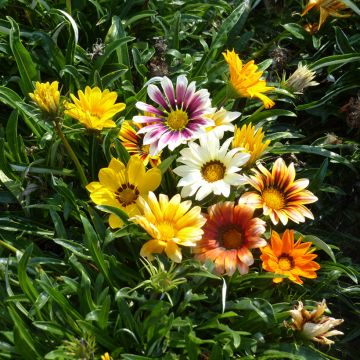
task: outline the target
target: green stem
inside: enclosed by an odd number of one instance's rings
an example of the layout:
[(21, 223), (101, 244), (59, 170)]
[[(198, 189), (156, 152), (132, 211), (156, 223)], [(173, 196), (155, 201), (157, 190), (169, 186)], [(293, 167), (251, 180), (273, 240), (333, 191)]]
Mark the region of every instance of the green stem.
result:
[(16, 248), (9, 244), (1, 240), (0, 241), (0, 245), (1, 245), (6, 248), (12, 252), (16, 254), (16, 253), (18, 250)]
[(83, 169), (78, 159), (71, 146), (67, 140), (61, 129), (61, 127), (58, 119), (54, 119), (54, 123), (56, 131), (67, 151), (70, 157), (73, 161), (79, 174), (82, 185), (85, 188), (88, 183), (88, 182)]
[(72, 0), (66, 0), (66, 10), (69, 15), (70, 15), (72, 14), (71, 1)]

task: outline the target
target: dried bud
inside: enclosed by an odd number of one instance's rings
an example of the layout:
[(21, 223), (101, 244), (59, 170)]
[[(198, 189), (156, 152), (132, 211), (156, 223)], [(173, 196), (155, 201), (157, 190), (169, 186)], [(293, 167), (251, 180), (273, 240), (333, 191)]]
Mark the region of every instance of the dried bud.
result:
[(350, 98), (347, 104), (346, 104), (339, 110), (342, 112), (347, 113), (346, 121), (348, 126), (353, 129), (360, 129), (360, 97), (358, 96), (357, 98), (353, 97)]

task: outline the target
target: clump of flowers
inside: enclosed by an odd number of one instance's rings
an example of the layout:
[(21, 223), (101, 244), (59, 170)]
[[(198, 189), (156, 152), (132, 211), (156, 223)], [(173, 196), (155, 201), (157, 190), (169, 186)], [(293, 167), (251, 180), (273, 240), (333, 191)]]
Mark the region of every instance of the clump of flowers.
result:
[(320, 85), (314, 79), (317, 72), (311, 70), (305, 65), (299, 63), (297, 68), (294, 73), (290, 75), (290, 77), (286, 80), (284, 84), (287, 89), (292, 92), (296, 94), (302, 94), (305, 88)]
[(254, 209), (244, 205), (235, 205), (234, 202), (225, 202), (209, 206), (206, 224), (203, 228), (204, 234), (201, 240), (197, 244), (193, 251), (196, 258), (202, 261), (211, 260), (215, 263), (215, 271), (219, 274), (224, 274), (232, 276), (237, 269), (241, 275), (249, 272), (249, 267), (254, 263), (254, 259), (250, 249), (262, 247), (268, 243), (261, 237), (265, 231), (265, 222), (258, 218), (253, 218)]
[(289, 324), (285, 322), (285, 325), (295, 331), (299, 332), (304, 339), (314, 341), (326, 345), (330, 345), (335, 342), (328, 337), (339, 335), (343, 335), (343, 332), (333, 329), (344, 321), (343, 319), (337, 319), (324, 315), (325, 310), (327, 309), (327, 305), (325, 299), (320, 303), (318, 303), (316, 309), (310, 312), (305, 309), (301, 300), (296, 307), (292, 310), (290, 312), (293, 321)]
[(66, 101), (64, 102), (65, 110), (65, 114), (68, 115), (82, 123), (87, 129), (96, 130), (101, 130), (104, 128), (111, 128), (116, 127), (115, 122), (111, 119), (119, 112), (123, 111), (125, 108), (125, 103), (116, 103), (117, 97), (117, 93), (106, 89), (102, 92), (98, 87), (92, 88), (86, 85), (85, 92), (79, 89), (77, 99), (74, 94), (69, 94), (74, 103)]
[(129, 121), (124, 121), (121, 126), (120, 131), (118, 135), (120, 139), (122, 144), (130, 155), (134, 155), (138, 157), (143, 161), (145, 166), (150, 162), (151, 166), (154, 167), (158, 166), (161, 162), (161, 152), (154, 156), (150, 155), (149, 149), (149, 145), (144, 145), (143, 143), (144, 135), (137, 132), (145, 126), (142, 124), (136, 123)]
[(265, 135), (261, 127), (257, 129), (251, 123), (247, 125), (244, 125), (240, 128), (235, 127), (234, 137), (232, 143), (232, 148), (242, 148), (242, 151), (250, 154), (250, 158), (246, 164), (246, 167), (251, 167), (262, 155), (270, 144), (270, 140), (263, 141)]
[[(273, 230), (271, 236), (271, 243), (260, 249), (262, 254), (260, 258), (263, 262), (263, 269), (270, 272), (281, 275), (286, 275), (292, 281), (298, 284), (302, 284), (303, 282), (299, 276), (312, 279), (317, 277), (316, 271), (320, 269), (320, 265), (312, 260), (318, 256), (312, 252), (314, 252), (315, 248), (311, 248), (312, 242), (302, 242), (301, 236), (295, 243), (294, 236), (294, 231), (286, 229), (281, 238), (277, 232)], [(279, 283), (283, 281), (284, 277), (275, 277), (273, 280), (274, 283)]]
[(186, 197), (196, 195), (196, 200), (201, 200), (211, 193), (228, 197), (230, 194), (230, 187), (240, 185), (245, 183), (244, 177), (239, 174), (242, 165), (246, 163), (250, 157), (249, 154), (240, 152), (240, 149), (236, 149), (228, 150), (231, 142), (231, 138), (226, 140), (221, 146), (218, 138), (210, 134), (199, 138), (200, 144), (191, 141), (186, 148), (180, 151), (181, 157), (178, 158), (178, 162), (184, 164), (177, 167), (173, 170), (175, 174), (181, 176), (178, 186), (183, 188), (181, 192), (181, 197)]
[(320, 17), (319, 21), (318, 30), (322, 26), (328, 17), (329, 16), (337, 17), (342, 18), (352, 16), (348, 13), (343, 13), (340, 11), (347, 9), (348, 7), (343, 1), (339, 0), (309, 0), (309, 2), (303, 11), (302, 16), (306, 15), (312, 8), (316, 7), (320, 12)]
[[(140, 196), (147, 197), (149, 191), (153, 191), (160, 185), (161, 179), (161, 170), (154, 168), (146, 171), (144, 164), (139, 158), (132, 156), (127, 165), (114, 158), (110, 162), (108, 168), (102, 168), (99, 172), (99, 182), (92, 182), (85, 187), (90, 193), (90, 197), (95, 204), (100, 205), (105, 205), (119, 208), (131, 216), (140, 214), (139, 202)], [(120, 228), (123, 224), (122, 220), (114, 214), (110, 214), (109, 221), (110, 228)]]
[(142, 198), (139, 199), (142, 209), (143, 215), (137, 215), (131, 218), (130, 220), (141, 226), (152, 238), (141, 247), (140, 255), (146, 257), (150, 260), (153, 259), (153, 254), (165, 252), (168, 257), (175, 262), (181, 262), (182, 258), (181, 250), (179, 246), (194, 247), (201, 238), (203, 234), (202, 226), (205, 224), (206, 220), (201, 214), (201, 208), (197, 206), (191, 208), (192, 202), (188, 200), (182, 202), (179, 194), (175, 195), (169, 200), (168, 196), (163, 194), (159, 195), (158, 201), (154, 193), (150, 192), (146, 201)]
[(274, 90), (274, 87), (267, 86), (266, 81), (260, 79), (263, 73), (262, 71), (258, 70), (258, 66), (251, 60), (244, 65), (234, 50), (230, 51), (228, 50), (222, 54), (229, 66), (230, 76), (230, 84), (232, 88), (239, 97), (252, 98), (254, 97), (260, 99), (263, 103), (265, 108), (271, 108), (276, 104), (267, 96), (264, 93)]
[(148, 96), (158, 107), (141, 102), (136, 102), (136, 107), (141, 110), (151, 115), (135, 116), (133, 122), (146, 123), (144, 127), (138, 131), (138, 134), (145, 134), (143, 141), (143, 145), (150, 145), (150, 153), (153, 157), (166, 147), (173, 150), (180, 145), (205, 133), (205, 128), (214, 124), (213, 120), (204, 115), (214, 112), (211, 107), (210, 96), (207, 90), (203, 89), (196, 91), (196, 86), (194, 81), (189, 84), (185, 75), (180, 75), (177, 79), (175, 89), (170, 79), (166, 77), (162, 77), (161, 84), (163, 92), (154, 84), (150, 84), (147, 89)]
[(260, 171), (253, 169), (255, 176), (246, 176), (247, 181), (256, 191), (247, 192), (240, 197), (240, 202), (250, 205), (256, 208), (262, 208), (264, 215), (269, 216), (275, 226), (280, 220), (282, 224), (286, 225), (289, 219), (297, 223), (305, 221), (305, 217), (313, 219), (313, 215), (309, 209), (303, 205), (317, 201), (317, 197), (311, 192), (305, 189), (309, 184), (309, 179), (301, 179), (295, 180), (296, 173), (295, 172), (294, 164), (292, 163), (287, 167), (283, 159), (279, 158), (274, 163), (271, 174), (260, 162), (257, 166)]
[(29, 93), (30, 98), (34, 101), (41, 110), (48, 114), (55, 117), (58, 113), (59, 109), (60, 93), (58, 89), (58, 85), (59, 85), (58, 81), (55, 81), (50, 84), (49, 82), (44, 83), (36, 82), (35, 89), (33, 93)]

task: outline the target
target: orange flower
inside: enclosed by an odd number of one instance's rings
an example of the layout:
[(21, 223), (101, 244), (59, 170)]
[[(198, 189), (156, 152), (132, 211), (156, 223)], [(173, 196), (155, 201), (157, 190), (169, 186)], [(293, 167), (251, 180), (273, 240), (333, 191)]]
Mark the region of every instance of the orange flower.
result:
[[(264, 270), (275, 273), (276, 274), (287, 275), (290, 280), (298, 284), (302, 284), (303, 282), (299, 276), (307, 278), (317, 278), (316, 270), (320, 269), (320, 265), (312, 260), (318, 256), (312, 253), (316, 248), (310, 248), (312, 244), (311, 242), (307, 242), (303, 243), (301, 237), (294, 243), (294, 230), (286, 230), (283, 234), (281, 239), (277, 232), (273, 230), (271, 236), (271, 246), (268, 245), (260, 249), (262, 254), (260, 258), (263, 262), (262, 266)], [(285, 278), (274, 278), (273, 283), (281, 283)]]
[(203, 228), (204, 234), (201, 241), (199, 241), (193, 251), (200, 261), (212, 260), (215, 264), (215, 271), (219, 274), (225, 273), (230, 276), (238, 269), (241, 275), (249, 272), (249, 266), (253, 264), (254, 260), (250, 249), (264, 246), (268, 243), (261, 237), (265, 230), (265, 222), (258, 218), (253, 218), (254, 209), (244, 205), (236, 205), (232, 202), (222, 202), (209, 207), (206, 224)]
[(247, 204), (256, 208), (263, 208), (263, 214), (269, 216), (272, 222), (276, 225), (280, 220), (285, 226), (289, 219), (297, 223), (304, 222), (306, 217), (314, 220), (312, 212), (303, 204), (309, 204), (318, 200), (311, 191), (305, 190), (309, 183), (309, 179), (299, 179), (294, 182), (296, 174), (293, 162), (287, 167), (283, 159), (279, 158), (275, 162), (271, 173), (263, 166), (260, 163), (257, 165), (260, 171), (253, 169), (255, 176), (246, 177), (249, 184), (257, 190), (256, 192), (245, 192), (238, 202)]
[(144, 134), (137, 134), (137, 130), (138, 131), (145, 126), (139, 123), (135, 123), (131, 121), (124, 121), (121, 126), (121, 128), (118, 136), (122, 144), (130, 155), (134, 155), (140, 158), (143, 162), (145, 166), (150, 162), (152, 167), (157, 167), (161, 162), (161, 152), (154, 156), (151, 156), (149, 150), (150, 145), (143, 145)]
[(344, 13), (340, 13), (339, 11), (343, 10), (349, 7), (340, 0), (309, 0), (309, 2), (302, 14), (303, 16), (315, 6), (320, 12), (320, 18), (318, 28), (319, 29), (326, 20), (328, 16), (341, 17), (348, 17), (352, 14)]
[(275, 89), (274, 87), (267, 86), (266, 81), (259, 78), (263, 75), (263, 71), (258, 70), (258, 66), (254, 64), (254, 60), (249, 61), (244, 65), (234, 50), (230, 51), (226, 49), (226, 52), (222, 53), (229, 66), (230, 78), (230, 85), (239, 97), (253, 98), (254, 97), (260, 99), (263, 103), (265, 108), (270, 108), (276, 104), (268, 97), (263, 94)]

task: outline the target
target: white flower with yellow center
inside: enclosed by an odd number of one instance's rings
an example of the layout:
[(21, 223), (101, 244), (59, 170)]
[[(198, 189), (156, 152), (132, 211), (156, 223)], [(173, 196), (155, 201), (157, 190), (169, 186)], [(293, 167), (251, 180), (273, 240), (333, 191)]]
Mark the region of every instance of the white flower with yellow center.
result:
[(181, 156), (177, 161), (183, 164), (174, 169), (175, 174), (179, 175), (181, 178), (177, 185), (182, 188), (181, 197), (188, 197), (196, 194), (196, 200), (201, 200), (211, 193), (228, 197), (230, 194), (230, 189), (231, 185), (236, 186), (243, 184), (247, 181), (239, 173), (242, 167), (250, 158), (249, 154), (240, 152), (239, 148), (228, 151), (232, 138), (227, 139), (221, 147), (218, 139), (214, 135), (209, 134), (199, 139), (200, 144), (191, 141), (186, 148), (180, 151)]
[(214, 134), (217, 138), (222, 139), (225, 131), (229, 131), (234, 132), (234, 125), (232, 122), (236, 119), (240, 117), (241, 113), (239, 112), (234, 112), (228, 111), (223, 108), (221, 108), (214, 113), (205, 115), (207, 117), (213, 120), (215, 124), (206, 128), (206, 131)]

